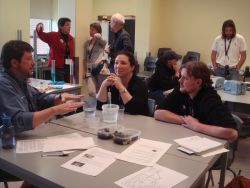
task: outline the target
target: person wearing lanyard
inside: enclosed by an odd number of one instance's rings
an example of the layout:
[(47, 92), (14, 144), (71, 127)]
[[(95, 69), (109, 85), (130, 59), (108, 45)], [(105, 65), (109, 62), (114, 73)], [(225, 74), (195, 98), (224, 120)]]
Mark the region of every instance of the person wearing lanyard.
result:
[(49, 66), (51, 66), (51, 61), (55, 59), (56, 79), (58, 81), (64, 81), (68, 83), (70, 83), (70, 70), (69, 59), (73, 60), (74, 56), (74, 40), (72, 36), (70, 35), (71, 21), (69, 18), (60, 18), (58, 21), (58, 32), (50, 32), (46, 33), (42, 30), (44, 30), (43, 25), (42, 23), (38, 23), (36, 27), (36, 30), (39, 37), (42, 41), (48, 44), (50, 48), (49, 59)]
[(235, 80), (238, 80), (239, 75), (238, 71), (240, 70), (246, 59), (246, 51), (247, 49), (246, 42), (243, 36), (237, 33), (236, 32), (236, 28), (234, 23), (233, 20), (227, 20), (223, 23), (222, 30), (222, 34), (216, 37), (213, 43), (212, 48), (211, 59), (215, 75)]

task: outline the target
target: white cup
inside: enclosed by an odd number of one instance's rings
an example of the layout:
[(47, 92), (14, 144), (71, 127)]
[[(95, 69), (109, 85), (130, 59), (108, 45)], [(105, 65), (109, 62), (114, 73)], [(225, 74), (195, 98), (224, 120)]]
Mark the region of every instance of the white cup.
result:
[(102, 105), (102, 111), (103, 121), (107, 123), (115, 123), (117, 122), (118, 114), (119, 106), (115, 104), (106, 104)]

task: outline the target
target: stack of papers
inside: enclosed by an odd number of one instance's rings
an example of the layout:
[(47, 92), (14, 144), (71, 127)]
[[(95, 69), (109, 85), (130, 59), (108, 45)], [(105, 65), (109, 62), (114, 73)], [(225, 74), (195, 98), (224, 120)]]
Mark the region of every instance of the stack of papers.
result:
[[(187, 137), (179, 139), (173, 140), (180, 146), (178, 149), (185, 152), (189, 154), (193, 154), (194, 153), (200, 155), (213, 151), (219, 149), (224, 149), (223, 152), (229, 151), (224, 148), (224, 145), (221, 143), (207, 138), (198, 136), (190, 136), (192, 137)], [(217, 154), (216, 152), (215, 154)]]
[(42, 139), (24, 140), (18, 140), (17, 143), (16, 149), (16, 153), (24, 153), (41, 152), (39, 151), (48, 152), (66, 151), (73, 150), (81, 150), (88, 149), (92, 147), (97, 146), (96, 145), (91, 137), (82, 137), (80, 134), (76, 133), (73, 133), (69, 134), (61, 135), (50, 137), (46, 139)]
[(143, 139), (141, 138), (128, 148), (119, 155), (117, 157), (118, 159), (133, 163), (134, 163), (146, 166), (153, 166), (164, 154), (171, 146), (171, 144), (162, 142), (145, 139)]

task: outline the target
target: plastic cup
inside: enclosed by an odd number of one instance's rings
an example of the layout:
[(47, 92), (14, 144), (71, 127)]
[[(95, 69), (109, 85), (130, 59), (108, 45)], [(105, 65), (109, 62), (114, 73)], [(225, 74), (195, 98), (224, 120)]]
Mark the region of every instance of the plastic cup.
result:
[(118, 121), (119, 121), (123, 120), (125, 108), (125, 107), (121, 105), (119, 106), (118, 115)]
[(115, 123), (117, 122), (118, 114), (119, 106), (115, 104), (106, 104), (102, 105), (102, 111), (103, 121), (107, 123)]
[(84, 117), (87, 119), (94, 118), (96, 113), (96, 100), (95, 98), (92, 98), (84, 100), (84, 107), (83, 105)]

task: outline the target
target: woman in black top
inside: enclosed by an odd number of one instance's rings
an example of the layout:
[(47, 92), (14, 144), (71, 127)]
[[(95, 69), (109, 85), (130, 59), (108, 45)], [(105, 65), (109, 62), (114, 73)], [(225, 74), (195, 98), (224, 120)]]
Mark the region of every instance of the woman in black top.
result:
[(138, 64), (134, 57), (132, 53), (123, 51), (119, 52), (115, 60), (115, 66), (114, 64), (115, 74), (110, 75), (102, 84), (97, 96), (98, 101), (97, 108), (100, 109), (103, 104), (107, 103), (108, 99), (108, 91), (112, 92), (111, 93), (111, 103), (125, 106), (125, 112), (132, 114), (137, 114), (148, 115), (148, 109), (147, 102), (148, 98), (147, 89), (145, 84), (140, 78), (136, 76)]

